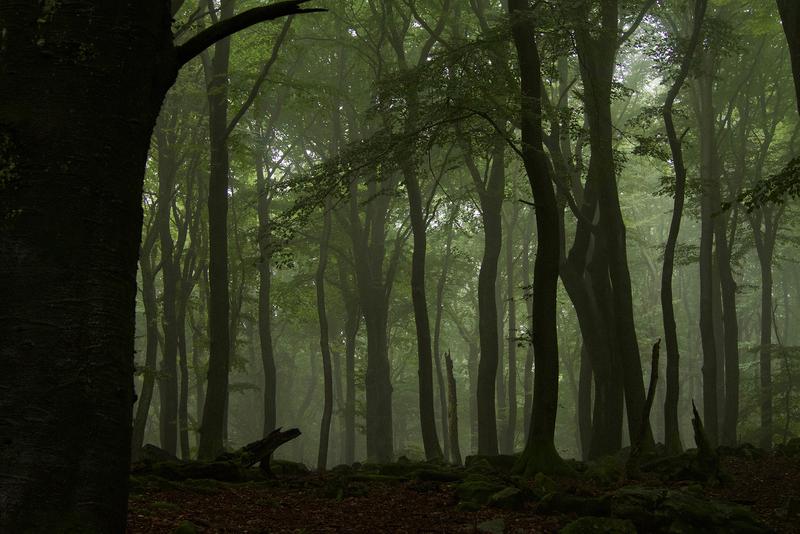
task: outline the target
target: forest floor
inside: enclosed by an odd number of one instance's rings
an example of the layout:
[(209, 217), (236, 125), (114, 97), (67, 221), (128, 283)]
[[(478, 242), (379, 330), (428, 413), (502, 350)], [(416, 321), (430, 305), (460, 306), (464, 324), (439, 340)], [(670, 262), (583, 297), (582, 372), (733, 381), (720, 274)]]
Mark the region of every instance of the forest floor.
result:
[(725, 475), (723, 483), (700, 484), (695, 480), (678, 480), (645, 470), (637, 480), (626, 480), (623, 463), (610, 458), (597, 464), (576, 463), (576, 476), (525, 480), (511, 476), (506, 465), (481, 459), (463, 469), (408, 462), (378, 466), (339, 467), (322, 475), (306, 471), (301, 465), (281, 462), (275, 478), (232, 482), (203, 479), (171, 481), (151, 473), (132, 476), (128, 521), (128, 533), (249, 533), (272, 532), (310, 533), (323, 532), (557, 532), (566, 527), (565, 532), (777, 532), (800, 533), (800, 455), (747, 454), (722, 455), (720, 464)]

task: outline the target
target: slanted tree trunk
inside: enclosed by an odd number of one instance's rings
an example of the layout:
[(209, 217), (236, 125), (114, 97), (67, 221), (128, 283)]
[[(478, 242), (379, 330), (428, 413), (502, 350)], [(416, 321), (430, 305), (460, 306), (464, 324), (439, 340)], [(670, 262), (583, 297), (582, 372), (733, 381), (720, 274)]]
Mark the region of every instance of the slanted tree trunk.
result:
[(794, 78), (798, 110), (800, 113), (800, 5), (794, 0), (777, 0), (778, 9), (780, 14), (782, 25), (787, 41), (790, 54), (792, 70)]

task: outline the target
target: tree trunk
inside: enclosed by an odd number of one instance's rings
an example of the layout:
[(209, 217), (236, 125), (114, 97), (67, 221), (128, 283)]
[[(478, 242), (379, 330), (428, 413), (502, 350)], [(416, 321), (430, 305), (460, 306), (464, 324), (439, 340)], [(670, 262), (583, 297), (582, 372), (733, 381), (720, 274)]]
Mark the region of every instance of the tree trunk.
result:
[(518, 203), (516, 199), (516, 188), (513, 188), (512, 199), (512, 215), (507, 225), (506, 240), (506, 285), (508, 308), (507, 344), (508, 358), (507, 401), (507, 418), (503, 441), (505, 454), (513, 454), (516, 431), (517, 407), (517, 359), (516, 355), (517, 343), (516, 308), (516, 297), (517, 289), (514, 276), (514, 249), (513, 244), (514, 230), (518, 217)]
[(333, 383), (329, 337), (329, 332), (325, 301), (325, 273), (328, 261), (328, 249), (331, 231), (331, 202), (326, 202), (323, 207), (324, 219), (319, 251), (319, 261), (315, 278), (317, 310), (320, 332), (320, 345), (323, 368), (324, 395), (317, 464), (317, 469), (321, 472), (326, 471), (329, 443), (330, 428), (333, 408)]
[(678, 416), (679, 384), (680, 379), (679, 368), (680, 356), (673, 303), (673, 288), (672, 283), (676, 245), (679, 234), (685, 200), (686, 180), (686, 173), (681, 142), (675, 129), (673, 117), (673, 105), (689, 73), (700, 38), (701, 30), (707, 6), (707, 0), (695, 0), (693, 26), (689, 46), (682, 60), (680, 70), (668, 92), (662, 114), (671, 151), (675, 175), (675, 187), (673, 211), (664, 254), (661, 284), (661, 302), (666, 348), (666, 393), (664, 403), (664, 424), (665, 446), (668, 454), (679, 454), (683, 449), (680, 437)]
[[(0, 57), (0, 160), (0, 316), (0, 392), (0, 532), (124, 531), (130, 456), (137, 259), (142, 229), (142, 184), (150, 137), (163, 96), (174, 79), (168, 11), (160, 4), (83, 2), (63, 9), (34, 2), (0, 3), (0, 24), (4, 28)], [(93, 53), (84, 56), (73, 51), (77, 43)]]
[(442, 267), (436, 290), (436, 308), (434, 324), (433, 350), (435, 362), (440, 405), (444, 451), (445, 459), (454, 460), (451, 454), (449, 430), (446, 387), (441, 362), (441, 350), (440, 345), (444, 295), (451, 257), (455, 219), (458, 215), (460, 204), (454, 201), (446, 225), (447, 235), (446, 239), (444, 257), (442, 261)]
[(713, 191), (716, 187), (716, 180), (714, 158), (714, 112), (712, 106), (712, 83), (711, 72), (706, 72), (712, 62), (709, 53), (703, 52), (703, 70), (698, 79), (698, 113), (701, 160), (701, 232), (699, 258), (700, 280), (700, 328), (703, 353), (703, 416), (706, 434), (712, 445), (717, 445), (718, 414), (717, 391), (717, 356), (718, 352), (714, 329), (713, 268), (713, 245), (714, 233), (712, 215), (718, 207), (713, 205)]
[(498, 367), (498, 354), (499, 340), (496, 286), (498, 271), (498, 261), (501, 250), (502, 237), (501, 210), (505, 180), (504, 163), (505, 139), (497, 139), (495, 143), (492, 166), (486, 190), (481, 192), (480, 197), (484, 229), (484, 250), (478, 279), (478, 300), (480, 347), (480, 357), (478, 365), (477, 390), (478, 455), (498, 455), (497, 421), (495, 398), (495, 386)]
[(783, 29), (785, 33), (789, 49), (796, 93), (798, 111), (800, 112), (800, 4), (795, 0), (777, 0), (777, 3), (780, 15)]
[(457, 465), (461, 465), (462, 461), (459, 444), (458, 421), (458, 411), (456, 382), (453, 370), (453, 362), (448, 351), (445, 358), (447, 377), (447, 385), (448, 407), (447, 415), (448, 423), (448, 431), (452, 448), (451, 461)]
[(543, 144), (542, 122), (542, 85), (541, 64), (536, 42), (536, 32), (529, 17), (524, 16), (528, 10), (526, 0), (508, 0), (509, 13), (519, 15), (512, 26), (512, 37), (518, 52), (522, 102), (520, 114), (520, 127), (522, 135), (522, 156), (534, 200), (537, 231), (536, 257), (534, 267), (532, 339), (534, 344), (535, 371), (532, 418), (524, 452), (517, 461), (515, 469), (530, 477), (539, 472), (558, 472), (564, 467), (555, 447), (554, 438), (558, 399), (559, 370), (557, 324), (557, 288), (560, 260), (560, 241), (557, 205)]
[[(162, 315), (163, 349), (159, 377), (160, 421), (160, 447), (175, 456), (177, 452), (178, 428), (177, 424), (178, 414), (178, 350), (177, 305), (179, 272), (175, 259), (175, 249), (172, 235), (171, 214), (177, 170), (177, 164), (174, 144), (176, 140), (174, 135), (175, 117), (166, 118), (162, 115), (154, 131), (158, 156), (159, 201), (156, 215), (160, 247), (162, 282)], [(169, 120), (169, 124), (162, 123)]]
[[(150, 229), (154, 236), (147, 236), (143, 245), (140, 260), (142, 283), (142, 298), (146, 320), (145, 334), (146, 340), (142, 387), (139, 393), (132, 433), (132, 460), (136, 460), (143, 445), (145, 431), (154, 389), (156, 373), (158, 346), (158, 319), (157, 302), (155, 286), (155, 275), (153, 271), (151, 255), (155, 234), (155, 229)], [(144, 246), (149, 240), (150, 246)]]
[(258, 317), (260, 349), (264, 378), (263, 405), (263, 418), (262, 435), (266, 436), (276, 428), (276, 409), (277, 381), (272, 332), (271, 275), (272, 250), (270, 218), (270, 210), (271, 200), (269, 178), (265, 176), (263, 159), (261, 153), (257, 151), (256, 156), (257, 189), (258, 195), (258, 239), (260, 259), (258, 264), (259, 274), (258, 305)]
[[(226, 38), (216, 44), (208, 75), (210, 167), (208, 198), (209, 250), (209, 322), (208, 326), (210, 342), (208, 377), (206, 399), (200, 431), (198, 455), (200, 459), (213, 459), (224, 451), (230, 357), (230, 307), (228, 265), (228, 226), (229, 156), (227, 144), (228, 76), (230, 53), (230, 39)], [(221, 0), (220, 20), (229, 19), (233, 13), (235, 0)]]

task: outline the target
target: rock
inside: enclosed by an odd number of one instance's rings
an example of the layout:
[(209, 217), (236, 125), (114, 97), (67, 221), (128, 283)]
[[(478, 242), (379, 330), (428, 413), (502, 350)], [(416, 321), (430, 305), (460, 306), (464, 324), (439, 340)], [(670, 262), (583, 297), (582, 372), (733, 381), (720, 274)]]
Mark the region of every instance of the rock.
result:
[(448, 469), (419, 469), (413, 473), (415, 479), (421, 481), (452, 482), (458, 481), (464, 479), (465, 475), (461, 472)]
[(632, 522), (628, 520), (613, 518), (586, 516), (573, 521), (559, 531), (562, 534), (591, 534), (595, 533), (620, 534), (636, 534), (637, 530)]
[(523, 508), (526, 500), (523, 491), (515, 487), (507, 487), (489, 496), (488, 504), (493, 507), (511, 510), (519, 510)]
[(775, 450), (776, 454), (787, 456), (791, 457), (800, 456), (800, 438), (795, 437), (791, 439), (785, 443), (776, 445)]
[(270, 468), (273, 473), (280, 475), (300, 475), (309, 473), (308, 467), (303, 463), (281, 460), (272, 459), (270, 462)]
[(470, 470), (476, 466), (479, 465), (483, 466), (487, 464), (495, 471), (507, 474), (511, 472), (518, 457), (511, 455), (481, 456), (475, 455), (473, 456), (467, 456), (465, 462), (465, 467)]
[(605, 516), (609, 514), (609, 507), (607, 502), (603, 499), (595, 497), (586, 497), (578, 496), (566, 493), (556, 493), (547, 494), (539, 503), (538, 510), (543, 513), (573, 513), (580, 516)]
[(180, 463), (181, 461), (178, 457), (167, 451), (151, 444), (146, 444), (141, 449), (138, 456), (138, 461), (147, 464), (151, 464), (165, 462), (171, 462)]
[(182, 521), (176, 528), (173, 532), (173, 534), (196, 534), (199, 532), (198, 527), (189, 521)]
[(499, 483), (487, 477), (476, 475), (469, 475), (466, 479), (457, 485), (455, 489), (456, 494), (460, 502), (471, 502), (480, 505), (484, 505), (489, 501), (490, 497), (506, 488)]
[(586, 477), (605, 485), (612, 485), (616, 484), (624, 478), (625, 470), (625, 462), (616, 456), (605, 456), (588, 463), (585, 473)]
[(605, 499), (609, 506), (611, 516), (631, 520), (641, 532), (692, 532), (739, 533), (767, 533), (771, 530), (760, 524), (750, 512), (744, 507), (703, 497), (691, 491), (677, 491), (658, 488), (627, 486), (616, 491)]
[(547, 476), (542, 473), (537, 473), (534, 478), (533, 483), (533, 490), (538, 496), (542, 497), (557, 490), (557, 484), (551, 478)]
[(505, 531), (505, 521), (501, 518), (498, 518), (486, 521), (485, 521), (477, 525), (477, 531), (480, 532), (492, 534), (503, 534)]
[(786, 509), (786, 515), (787, 519), (791, 520), (795, 520), (800, 519), (800, 497), (795, 496), (793, 495), (788, 498)]

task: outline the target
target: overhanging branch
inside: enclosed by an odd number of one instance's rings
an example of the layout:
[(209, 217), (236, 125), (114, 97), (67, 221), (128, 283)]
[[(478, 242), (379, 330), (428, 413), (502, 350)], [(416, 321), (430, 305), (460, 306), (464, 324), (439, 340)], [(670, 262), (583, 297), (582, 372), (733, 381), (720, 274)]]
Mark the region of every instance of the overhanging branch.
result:
[(291, 15), (327, 11), (320, 8), (313, 8), (305, 9), (300, 6), (310, 0), (288, 0), (266, 6), (254, 8), (217, 23), (202, 31), (182, 45), (176, 47), (178, 67), (182, 66), (190, 60), (218, 41), (258, 23)]

